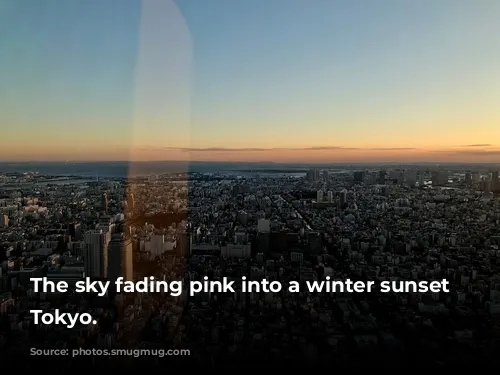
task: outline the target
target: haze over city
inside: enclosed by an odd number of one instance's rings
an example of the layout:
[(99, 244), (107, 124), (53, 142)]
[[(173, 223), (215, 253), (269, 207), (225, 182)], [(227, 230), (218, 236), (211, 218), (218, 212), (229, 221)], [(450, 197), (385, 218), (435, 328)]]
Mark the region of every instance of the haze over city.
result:
[(500, 48), (500, 3), (494, 0), (477, 3), (469, 1), (338, 1), (258, 0), (242, 2), (228, 0), (120, 1), (81, 0), (69, 2), (12, 0), (0, 4), (0, 122), (2, 127), (0, 161), (166, 160), (311, 162), (422, 161), (499, 162)]

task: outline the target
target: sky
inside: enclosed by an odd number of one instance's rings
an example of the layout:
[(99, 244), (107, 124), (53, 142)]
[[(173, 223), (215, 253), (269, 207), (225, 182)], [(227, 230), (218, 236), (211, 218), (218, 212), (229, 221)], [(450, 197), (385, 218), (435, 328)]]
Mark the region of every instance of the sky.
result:
[(234, 1), (230, 0), (2, 0), (0, 4), (0, 160), (172, 160), (312, 162), (413, 161), (457, 161), (500, 162), (500, 2), (496, 0), (271, 0)]

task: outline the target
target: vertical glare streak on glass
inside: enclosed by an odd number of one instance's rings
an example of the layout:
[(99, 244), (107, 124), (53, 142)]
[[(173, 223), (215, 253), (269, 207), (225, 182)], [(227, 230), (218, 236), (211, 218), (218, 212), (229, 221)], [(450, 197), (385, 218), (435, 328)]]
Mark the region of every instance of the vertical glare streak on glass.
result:
[[(141, 5), (141, 10), (138, 51), (135, 80), (134, 124), (130, 160), (134, 161), (149, 160), (178, 160), (182, 158), (186, 160), (186, 155), (170, 151), (176, 147), (185, 147), (189, 144), (190, 136), (190, 110), (192, 42), (186, 22), (173, 0), (144, 0)], [(131, 169), (131, 175), (141, 171)]]
[[(137, 184), (135, 177), (146, 175), (162, 175), (168, 173), (186, 173), (188, 169), (189, 154), (174, 150), (188, 147), (190, 139), (190, 123), (192, 47), (191, 35), (183, 16), (173, 0), (142, 0), (141, 5), (137, 55), (134, 78), (133, 134), (129, 152), (129, 185), (127, 191), (128, 197), (134, 196), (135, 212), (127, 212), (128, 216), (139, 217), (141, 212), (153, 212), (157, 203), (164, 205), (160, 221), (169, 220), (173, 212), (184, 212), (187, 205), (187, 184), (185, 179), (173, 189), (165, 186), (166, 180), (157, 181), (154, 177), (145, 186)], [(175, 196), (176, 202), (171, 201)]]

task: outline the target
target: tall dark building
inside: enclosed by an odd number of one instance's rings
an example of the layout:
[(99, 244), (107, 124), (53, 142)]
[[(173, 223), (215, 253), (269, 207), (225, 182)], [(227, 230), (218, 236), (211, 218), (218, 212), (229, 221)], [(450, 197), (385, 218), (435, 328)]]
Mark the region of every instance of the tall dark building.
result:
[(320, 171), (318, 170), (309, 170), (306, 175), (306, 179), (310, 181), (318, 181), (320, 178)]
[(189, 257), (191, 253), (192, 239), (192, 234), (190, 233), (181, 233), (177, 238), (176, 255), (185, 258)]
[(244, 184), (245, 185), (237, 185), (233, 186), (233, 196), (237, 196), (241, 194), (248, 194), (250, 191), (250, 189), (248, 185)]
[(492, 191), (495, 193), (500, 193), (500, 184), (499, 173), (500, 172), (496, 171), (492, 173)]
[(468, 185), (472, 185), (472, 173), (468, 172), (465, 175), (465, 183)]
[(108, 246), (108, 279), (113, 282), (119, 277), (123, 277), (127, 281), (133, 281), (133, 248), (131, 239), (126, 239), (123, 234), (117, 234), (112, 236)]
[(308, 243), (309, 253), (313, 255), (320, 255), (322, 252), (322, 238), (320, 233), (316, 232), (312, 232), (308, 233), (307, 238)]
[(82, 232), (80, 223), (71, 223), (69, 226), (69, 233), (72, 239), (72, 241), (81, 241), (82, 239)]
[(106, 193), (103, 193), (101, 199), (101, 205), (102, 209), (106, 214), (108, 210), (108, 197)]
[(379, 171), (378, 179), (378, 183), (381, 184), (385, 184), (386, 178), (387, 173), (386, 172), (385, 170), (380, 170), (382, 171)]
[(365, 177), (365, 172), (363, 171), (358, 171), (354, 172), (354, 181), (357, 182), (363, 182)]
[(344, 208), (346, 206), (347, 202), (347, 192), (344, 188), (343, 190), (339, 192), (339, 204), (340, 208)]
[(271, 240), (271, 236), (270, 233), (259, 233), (257, 236), (256, 240), (256, 244), (257, 252), (259, 253), (263, 253), (264, 255), (268, 255), (270, 251)]

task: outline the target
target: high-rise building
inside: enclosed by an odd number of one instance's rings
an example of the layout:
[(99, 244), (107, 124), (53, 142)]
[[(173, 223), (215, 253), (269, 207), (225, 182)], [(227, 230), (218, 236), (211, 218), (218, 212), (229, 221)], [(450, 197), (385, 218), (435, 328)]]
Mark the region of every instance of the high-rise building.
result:
[(82, 234), (81, 227), (80, 223), (71, 223), (69, 226), (69, 233), (71, 237), (72, 241), (81, 241), (82, 239)]
[(492, 190), (492, 181), (487, 179), (483, 179), (485, 180), (480, 181), (480, 190), (486, 193), (490, 193)]
[(332, 203), (333, 201), (333, 193), (332, 191), (328, 191), (327, 194), (327, 199), (329, 203)]
[(441, 170), (437, 170), (432, 172), (432, 185), (435, 186), (442, 186), (447, 184), (448, 182), (448, 178), (449, 176), (448, 171)]
[(405, 171), (404, 179), (407, 185), (412, 187), (416, 185), (417, 181), (417, 172), (413, 170), (409, 170), (411, 171)]
[(270, 221), (271, 220), (262, 218), (258, 220), (258, 233), (269, 233), (270, 231)]
[(9, 223), (9, 217), (6, 215), (0, 215), (0, 227), (4, 228), (8, 227)]
[(177, 245), (175, 251), (176, 251), (176, 255), (180, 256), (182, 258), (189, 257), (189, 256), (191, 252), (192, 239), (192, 235), (187, 233), (181, 233), (177, 238)]
[(108, 210), (108, 197), (106, 193), (103, 193), (101, 197), (101, 205), (102, 211), (106, 213)]
[(290, 258), (291, 262), (300, 263), (302, 263), (304, 257), (302, 253), (296, 252), (291, 252), (290, 254)]
[(131, 239), (126, 239), (122, 233), (113, 235), (108, 246), (108, 279), (112, 282), (116, 281), (118, 277), (123, 277), (125, 281), (133, 281), (133, 248)]
[(260, 253), (264, 253), (262, 254), (267, 255), (270, 253), (271, 249), (271, 233), (259, 233), (256, 238), (257, 250)]
[(318, 170), (309, 170), (306, 175), (306, 179), (310, 181), (318, 181), (320, 178), (320, 171)]
[(317, 192), (317, 196), (316, 201), (318, 202), (322, 202), (323, 200), (323, 192), (322, 190), (318, 190)]
[(378, 179), (378, 183), (381, 184), (385, 184), (387, 173), (385, 170), (380, 170), (379, 172)]
[(357, 182), (363, 182), (365, 178), (365, 172), (363, 171), (355, 171), (354, 174), (354, 181)]
[(110, 233), (102, 230), (95, 230), (84, 233), (84, 247), (83, 252), (85, 272), (86, 277), (94, 277), (103, 278), (107, 277), (108, 253), (108, 246), (110, 239)]
[(339, 205), (342, 209), (347, 203), (347, 191), (348, 190), (344, 189), (339, 192)]
[(307, 237), (308, 247), (310, 254), (317, 255), (322, 253), (322, 237), (320, 233), (316, 232), (308, 232)]
[(422, 169), (419, 173), (419, 187), (424, 187), (425, 185), (425, 174), (423, 170)]
[(221, 256), (225, 258), (238, 258), (242, 259), (251, 257), (251, 245), (249, 244), (227, 244), (226, 246), (222, 246), (221, 249)]
[(472, 174), (469, 172), (465, 174), (465, 184), (470, 185), (472, 184)]
[(499, 173), (498, 171), (494, 171), (492, 174), (492, 190), (495, 194), (496, 193), (500, 192), (500, 184)]

